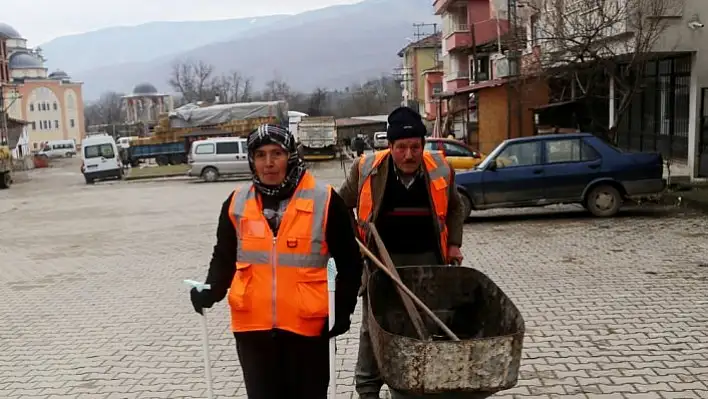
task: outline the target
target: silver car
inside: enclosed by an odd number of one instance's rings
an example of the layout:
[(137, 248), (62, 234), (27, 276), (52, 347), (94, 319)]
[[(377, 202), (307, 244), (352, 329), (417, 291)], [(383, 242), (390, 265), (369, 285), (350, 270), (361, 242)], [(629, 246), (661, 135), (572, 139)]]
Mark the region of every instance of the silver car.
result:
[(247, 147), (247, 142), (245, 138), (229, 137), (219, 137), (203, 140), (199, 140), (192, 143), (188, 157), (188, 161), (191, 167), (188, 173), (189, 176), (200, 177), (207, 182), (214, 182), (223, 176), (247, 176), (251, 174), (248, 162)]

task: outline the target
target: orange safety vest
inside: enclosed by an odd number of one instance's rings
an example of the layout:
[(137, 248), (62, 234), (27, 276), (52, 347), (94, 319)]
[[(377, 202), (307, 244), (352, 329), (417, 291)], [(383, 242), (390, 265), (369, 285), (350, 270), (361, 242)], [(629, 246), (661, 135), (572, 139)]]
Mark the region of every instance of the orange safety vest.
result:
[(288, 203), (281, 220), (277, 238), (274, 236), (262, 212), (262, 204), (252, 185), (236, 189), (230, 205), (230, 217), (237, 233), (237, 254), (236, 271), (228, 295), (231, 312), (231, 324), (233, 332), (268, 330), (276, 328), (307, 336), (320, 335), (328, 315), (327, 263), (330, 256), (326, 242), (327, 215), (331, 193), (331, 186), (318, 184), (310, 173), (306, 172)]
[[(440, 232), (440, 247), (444, 261), (447, 261), (448, 242), (448, 231), (446, 221), (448, 209), (448, 193), (451, 177), (451, 169), (444, 157), (440, 152), (423, 151), (423, 163), (428, 174), (430, 182), (428, 190)], [(357, 216), (359, 221), (372, 222), (373, 202), (371, 184), (371, 176), (378, 167), (390, 154), (390, 149), (378, 151), (372, 156), (362, 156), (359, 163), (359, 194), (357, 208)], [(366, 231), (361, 222), (358, 230), (362, 241), (367, 242)]]

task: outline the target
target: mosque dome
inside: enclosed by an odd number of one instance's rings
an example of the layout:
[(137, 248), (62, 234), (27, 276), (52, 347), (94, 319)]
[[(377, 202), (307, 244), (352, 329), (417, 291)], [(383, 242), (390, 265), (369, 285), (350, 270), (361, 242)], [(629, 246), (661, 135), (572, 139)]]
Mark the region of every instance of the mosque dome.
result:
[(22, 37), (18, 31), (11, 26), (5, 23), (0, 22), (0, 36), (1, 38), (10, 39), (21, 39)]
[(68, 80), (72, 79), (70, 77), (65, 71), (61, 70), (55, 70), (55, 71), (49, 74), (48, 77), (49, 79), (60, 80)]
[(137, 95), (145, 95), (155, 94), (159, 93), (155, 86), (149, 83), (143, 83), (136, 85), (133, 89), (132, 94)]
[(9, 61), (9, 69), (23, 69), (40, 68), (44, 68), (43, 61), (37, 57), (28, 53), (22, 52), (18, 52), (11, 55)]

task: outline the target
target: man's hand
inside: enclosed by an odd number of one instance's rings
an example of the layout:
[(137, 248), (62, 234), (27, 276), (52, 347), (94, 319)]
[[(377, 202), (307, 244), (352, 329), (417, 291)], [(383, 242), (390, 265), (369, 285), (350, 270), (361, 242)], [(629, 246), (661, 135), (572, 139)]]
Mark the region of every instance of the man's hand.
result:
[(448, 248), (448, 262), (451, 264), (455, 264), (460, 265), (462, 262), (464, 258), (461, 251), (459, 246), (451, 245)]

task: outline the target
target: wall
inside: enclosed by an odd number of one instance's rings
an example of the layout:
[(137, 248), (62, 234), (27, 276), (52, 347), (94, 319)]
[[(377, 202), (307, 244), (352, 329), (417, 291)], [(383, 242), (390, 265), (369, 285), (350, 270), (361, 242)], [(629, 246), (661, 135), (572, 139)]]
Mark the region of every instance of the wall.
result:
[[(443, 76), (441, 72), (437, 73), (426, 73), (425, 76), (426, 80), (425, 87), (425, 111), (424, 117), (427, 117), (429, 119), (434, 119), (437, 117), (438, 105), (438, 101), (433, 101), (432, 97), (433, 93), (433, 86), (437, 83), (443, 83)], [(443, 115), (447, 110), (446, 101), (442, 101), (442, 109)]]
[[(83, 101), (80, 83), (65, 83), (53, 80), (28, 80), (17, 88), (23, 100), (15, 103), (20, 105), (21, 114), (17, 118), (29, 122), (28, 128), (31, 145), (34, 149), (34, 144), (50, 140), (73, 139), (80, 144), (84, 130), (84, 118)], [(48, 110), (41, 110), (39, 104), (46, 103), (50, 106)], [(48, 127), (44, 129), (44, 121), (48, 122)], [(56, 109), (53, 107), (56, 102)]]
[(414, 77), (416, 80), (416, 87), (417, 93), (416, 98), (420, 105), (424, 105), (426, 98), (425, 87), (426, 89), (426, 76), (422, 72), (436, 67), (436, 56), (437, 48), (416, 48), (414, 50), (415, 64), (416, 68), (414, 72)]
[(477, 146), (482, 153), (489, 153), (499, 144), (506, 139), (524, 136), (530, 136), (534, 134), (534, 117), (531, 108), (548, 103), (548, 88), (543, 82), (534, 80), (525, 84), (520, 89), (512, 88), (512, 98), (521, 98), (520, 104), (522, 116), (521, 130), (518, 121), (518, 101), (513, 101), (511, 113), (512, 117), (511, 137), (508, 136), (508, 109), (507, 98), (509, 88), (505, 85), (483, 89), (478, 92), (479, 98), (478, 118), (479, 124), (478, 137), (474, 138), (472, 144)]
[(9, 69), (8, 63), (9, 63), (7, 50), (6, 41), (0, 38), (0, 83), (4, 83), (8, 82), (10, 78)]

